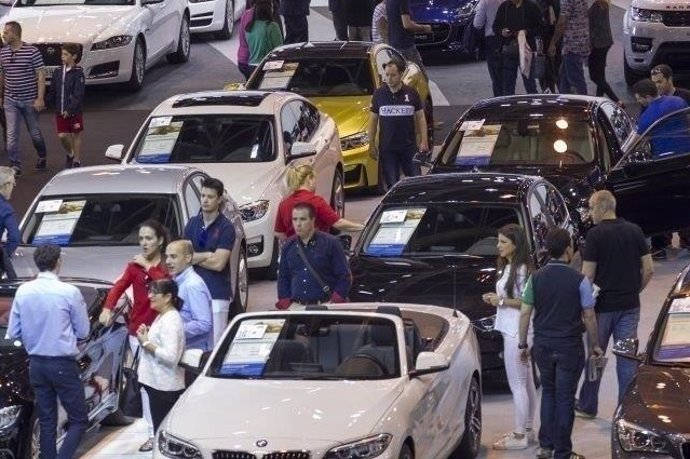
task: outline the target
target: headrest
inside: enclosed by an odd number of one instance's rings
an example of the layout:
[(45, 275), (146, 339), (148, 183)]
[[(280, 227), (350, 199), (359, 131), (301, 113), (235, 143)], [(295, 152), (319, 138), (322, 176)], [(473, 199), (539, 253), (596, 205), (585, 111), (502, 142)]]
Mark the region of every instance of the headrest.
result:
[(377, 307), (376, 311), (377, 313), (394, 315), (398, 317), (402, 318), (402, 314), (400, 309), (398, 306), (382, 305)]

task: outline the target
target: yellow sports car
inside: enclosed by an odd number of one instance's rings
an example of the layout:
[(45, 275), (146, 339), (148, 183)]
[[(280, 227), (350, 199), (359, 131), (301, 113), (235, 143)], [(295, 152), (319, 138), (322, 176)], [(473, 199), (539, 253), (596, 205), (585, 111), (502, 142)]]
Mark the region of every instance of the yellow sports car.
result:
[[(386, 191), (378, 161), (369, 156), (369, 140), (367, 134), (371, 97), (375, 89), (384, 84), (384, 65), (394, 57), (404, 62), (404, 58), (390, 46), (365, 42), (350, 42), (328, 41), (324, 42), (312, 42), (283, 46), (275, 49), (263, 60), (246, 84), (246, 89), (267, 90), (283, 90), (297, 93), (311, 100), (319, 109), (332, 117), (336, 122), (339, 132), (345, 168), (345, 187), (349, 189), (369, 187), (381, 192)], [(429, 144), (433, 146), (433, 106), (427, 78), (415, 63), (407, 62), (403, 78), (404, 83), (415, 88), (424, 102), (429, 135)]]

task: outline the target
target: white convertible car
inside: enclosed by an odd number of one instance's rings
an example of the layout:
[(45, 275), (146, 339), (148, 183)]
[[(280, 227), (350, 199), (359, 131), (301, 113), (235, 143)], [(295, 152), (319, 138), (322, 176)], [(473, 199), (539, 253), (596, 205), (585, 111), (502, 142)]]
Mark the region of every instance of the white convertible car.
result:
[(22, 39), (38, 48), (42, 55), (49, 79), (53, 71), (61, 66), (61, 44), (67, 42), (80, 44), (82, 51), (81, 65), (84, 70), (87, 85), (126, 83), (132, 90), (139, 90), (143, 85), (145, 71), (164, 57), (171, 63), (185, 63), (190, 57), (190, 15), (187, 0), (15, 0), (13, 8), (2, 20), (2, 24), (11, 21), (18, 21), (22, 27)]
[(352, 303), (340, 305), (321, 305), (313, 309), (243, 314), (235, 318), (205, 365), (200, 351), (187, 351), (182, 362), (191, 367), (203, 367), (201, 374), (176, 404), (159, 429), (154, 454), (154, 458), (235, 459), (413, 459), (474, 458), (478, 453), (481, 434), (481, 390), (479, 350), (471, 324), (465, 316), (446, 308), (408, 304)]
[(247, 235), (247, 251), (249, 268), (263, 268), (270, 277), (274, 277), (278, 266), (278, 245), (273, 236), (279, 202), (289, 194), (285, 178), (288, 167), (297, 162), (311, 164), (316, 172), (317, 180), (316, 190), (341, 216), (345, 215), (343, 161), (338, 130), (332, 118), (322, 113), (304, 97), (292, 93), (252, 91), (207, 91), (174, 96), (163, 102), (153, 110), (126, 152), (123, 145), (110, 146), (106, 152), (108, 158), (134, 164), (189, 164), (200, 168), (210, 175), (223, 181), (229, 193), (240, 207)]

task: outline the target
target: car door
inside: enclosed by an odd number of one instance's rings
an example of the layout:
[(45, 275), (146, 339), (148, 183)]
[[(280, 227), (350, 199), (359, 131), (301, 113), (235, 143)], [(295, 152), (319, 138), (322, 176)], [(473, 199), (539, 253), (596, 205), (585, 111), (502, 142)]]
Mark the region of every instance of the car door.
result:
[(600, 150), (602, 150), (603, 162), (604, 171), (608, 171), (622, 159), (623, 149), (623, 145), (633, 129), (633, 123), (629, 116), (619, 105), (611, 102), (605, 102), (600, 107), (600, 122), (602, 129), (603, 138), (601, 144)]
[(617, 212), (620, 216), (640, 225), (645, 234), (651, 234), (676, 230), (690, 227), (690, 177), (690, 108), (663, 117), (653, 125), (635, 141), (630, 142), (624, 157), (611, 171), (607, 178), (607, 186), (617, 198)]
[(160, 0), (154, 2), (148, 1), (143, 3), (145, 23), (144, 33), (146, 38), (147, 50), (147, 67), (160, 58), (167, 49), (170, 39), (170, 33), (166, 28), (166, 24), (167, 14), (169, 13), (172, 0)]

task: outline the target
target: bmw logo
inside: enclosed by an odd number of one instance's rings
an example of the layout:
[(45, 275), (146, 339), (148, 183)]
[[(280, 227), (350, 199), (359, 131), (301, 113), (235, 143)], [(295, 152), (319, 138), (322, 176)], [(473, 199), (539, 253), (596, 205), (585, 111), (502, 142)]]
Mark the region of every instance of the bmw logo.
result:
[(56, 51), (55, 48), (51, 47), (48, 47), (46, 50), (47, 54), (50, 55), (54, 55)]
[(264, 439), (263, 439), (256, 441), (256, 446), (262, 448), (267, 446), (268, 445), (268, 441)]

